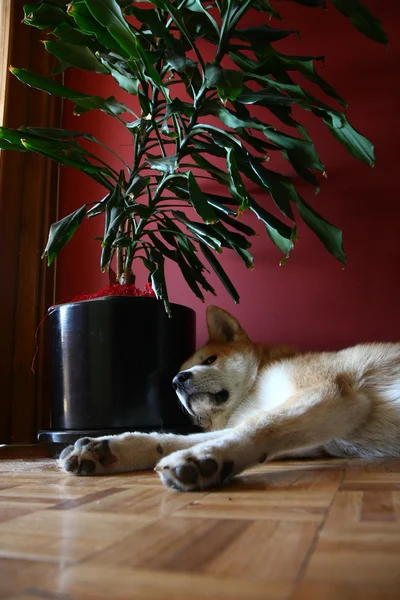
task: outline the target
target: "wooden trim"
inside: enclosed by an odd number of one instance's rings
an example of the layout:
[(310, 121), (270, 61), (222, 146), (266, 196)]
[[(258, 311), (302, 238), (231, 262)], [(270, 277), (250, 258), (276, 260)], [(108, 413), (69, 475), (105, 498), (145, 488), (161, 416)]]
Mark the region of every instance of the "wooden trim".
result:
[[(8, 64), (10, 30), (11, 12), (11, 0), (2, 0), (0, 7), (0, 90), (4, 90), (6, 83)], [(0, 127), (3, 123), (5, 106), (5, 94), (0, 94)]]
[(56, 458), (56, 451), (59, 454), (62, 449), (59, 444), (55, 445), (51, 444), (37, 443), (38, 444), (22, 445), (17, 444), (11, 445), (0, 446), (0, 469), (2, 460), (25, 459)]
[[(2, 334), (0, 338), (0, 443), (29, 443), (35, 441), (37, 428), (49, 426), (49, 402), (46, 394), (43, 331), (40, 332), (40, 354), (38, 358), (36, 377), (31, 370), (31, 364), (35, 349), (35, 331), (48, 306), (53, 303), (54, 270), (45, 268), (40, 258), (49, 227), (57, 212), (58, 167), (45, 158), (34, 154), (2, 151), (1, 155), (0, 174), (0, 254), (2, 262)], [(60, 100), (23, 85), (8, 72), (6, 83), (4, 103), (4, 126), (15, 128), (24, 125), (47, 126), (61, 126), (62, 106)], [(8, 63), (18, 67), (25, 67), (47, 76), (54, 66), (54, 59), (44, 49), (40, 42), (44, 33), (21, 23), (25, 0), (12, 0), (9, 18), (9, 40)]]

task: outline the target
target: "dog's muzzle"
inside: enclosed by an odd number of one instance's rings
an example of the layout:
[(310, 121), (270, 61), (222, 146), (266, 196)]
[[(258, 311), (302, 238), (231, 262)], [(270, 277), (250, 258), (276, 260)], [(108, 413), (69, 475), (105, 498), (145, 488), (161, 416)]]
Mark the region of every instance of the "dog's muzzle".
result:
[(173, 387), (176, 391), (179, 389), (183, 391), (188, 392), (190, 388), (194, 387), (191, 384), (190, 380), (192, 379), (192, 373), (189, 371), (180, 371), (174, 378), (172, 382)]
[(193, 373), (190, 371), (182, 371), (174, 377), (172, 384), (176, 392), (184, 396), (190, 405), (190, 396), (197, 394), (207, 394), (212, 402), (217, 405), (225, 403), (229, 397), (229, 391), (224, 388), (217, 391), (212, 391), (204, 389), (196, 384), (193, 377)]

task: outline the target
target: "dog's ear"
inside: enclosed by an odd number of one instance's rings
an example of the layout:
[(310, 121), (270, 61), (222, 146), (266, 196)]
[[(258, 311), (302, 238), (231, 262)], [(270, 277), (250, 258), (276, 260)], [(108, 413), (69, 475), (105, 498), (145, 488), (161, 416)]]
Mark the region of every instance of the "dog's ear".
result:
[(211, 305), (207, 307), (207, 323), (210, 341), (227, 342), (246, 340), (249, 339), (246, 332), (242, 328), (236, 318), (223, 309)]

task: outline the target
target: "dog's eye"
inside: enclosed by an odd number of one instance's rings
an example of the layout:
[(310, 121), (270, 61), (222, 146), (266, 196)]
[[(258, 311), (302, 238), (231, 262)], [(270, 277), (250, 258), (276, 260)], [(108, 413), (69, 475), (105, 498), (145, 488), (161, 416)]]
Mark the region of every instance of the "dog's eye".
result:
[(217, 357), (216, 355), (212, 355), (214, 356), (210, 356), (203, 361), (202, 364), (203, 365), (210, 365), (216, 361)]

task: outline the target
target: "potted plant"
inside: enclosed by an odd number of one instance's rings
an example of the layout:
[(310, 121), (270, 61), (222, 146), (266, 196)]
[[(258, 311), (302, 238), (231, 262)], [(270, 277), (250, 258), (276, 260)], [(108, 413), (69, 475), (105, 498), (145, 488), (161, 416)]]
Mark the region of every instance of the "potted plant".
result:
[[(291, 178), (270, 167), (268, 159), (280, 152), (302, 179), (317, 189), (325, 170), (313, 142), (302, 122), (293, 118), (293, 106), (317, 116), (350, 154), (372, 166), (375, 160), (372, 144), (351, 126), (345, 114), (346, 101), (319, 75), (316, 63), (320, 57), (292, 56), (279, 52), (273, 44), (297, 32), (281, 28), (274, 0), (154, 0), (145, 3), (128, 0), (44, 0), (25, 6), (25, 24), (43, 29), (45, 49), (58, 59), (56, 73), (78, 68), (111, 77), (125, 93), (123, 99), (84, 94), (59, 82), (57, 74), (46, 78), (18, 66), (9, 69), (23, 83), (73, 102), (76, 116), (95, 109), (106, 113), (131, 135), (133, 150), (128, 162), (110, 149), (110, 162), (96, 156), (96, 146), (105, 144), (86, 132), (23, 126), (16, 130), (0, 128), (0, 148), (35, 152), (83, 172), (104, 187), (104, 198), (88, 198), (86, 203), (51, 226), (45, 253), (49, 266), (85, 218), (104, 217), (100, 268), (109, 272), (112, 282), (125, 286), (134, 285), (133, 261), (138, 258), (147, 269), (156, 300), (116, 297), (59, 306), (51, 310), (52, 352), (56, 371), (53, 410), (53, 428), (85, 431), (187, 425), (177, 417), (169, 381), (181, 362), (194, 348), (194, 315), (188, 308), (169, 304), (164, 271), (165, 259), (176, 262), (193, 293), (204, 301), (204, 292), (216, 293), (207, 279), (207, 270), (214, 271), (234, 301), (239, 302), (239, 295), (217, 257), (225, 249), (233, 250), (246, 267), (252, 269), (251, 240), (256, 231), (240, 217), (246, 211), (255, 215), (264, 225), (271, 240), (283, 253), (281, 264), (286, 261), (296, 241), (295, 205), (301, 218), (338, 260), (345, 263), (341, 231), (324, 219), (302, 198)], [(328, 4), (343, 13), (360, 31), (377, 42), (388, 43), (381, 25), (358, 0), (333, 0)], [(291, 0), (312, 8), (326, 7), (325, 0)], [(252, 11), (257, 11), (257, 26), (245, 27), (242, 20)], [(298, 75), (315, 86), (317, 96), (297, 82)], [(203, 177), (214, 181), (214, 192), (205, 191)], [(249, 192), (249, 183), (260, 191), (257, 201)], [(206, 43), (211, 60), (203, 59)]]

